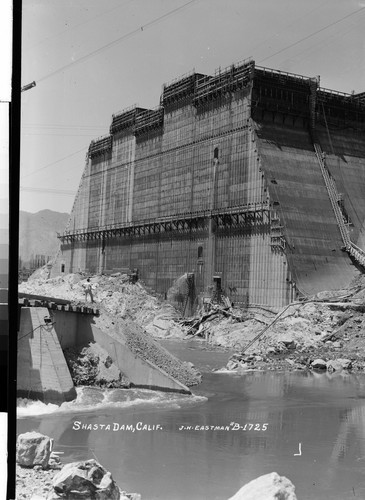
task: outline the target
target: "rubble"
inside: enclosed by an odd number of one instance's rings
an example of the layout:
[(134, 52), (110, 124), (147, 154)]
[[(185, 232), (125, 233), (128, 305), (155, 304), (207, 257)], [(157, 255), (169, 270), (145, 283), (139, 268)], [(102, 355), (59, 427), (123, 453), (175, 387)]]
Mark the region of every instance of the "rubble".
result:
[[(70, 274), (60, 277), (45, 280), (33, 279), (18, 286), (21, 292), (71, 300), (72, 305), (85, 305), (85, 292), (83, 286), (89, 278), (92, 288), (93, 297), (99, 311), (99, 316), (94, 317), (95, 324), (110, 335), (121, 335), (131, 351), (143, 359), (151, 362), (186, 386), (191, 386), (200, 383), (201, 377), (200, 373), (172, 355), (156, 342), (151, 334), (151, 325), (158, 324), (153, 328), (158, 328), (161, 337), (168, 337), (171, 329), (180, 338), (185, 337), (185, 330), (177, 323), (178, 313), (171, 305), (148, 292), (141, 283), (131, 283), (128, 276), (116, 272), (115, 276)], [(118, 374), (114, 372), (116, 379), (112, 377), (111, 368), (106, 367), (100, 356), (100, 349), (97, 353), (68, 350), (66, 354), (71, 370), (75, 367), (74, 374), (76, 385), (92, 383), (104, 387), (119, 387), (128, 384), (128, 380), (119, 379)], [(163, 322), (155, 318), (164, 318)]]
[[(117, 319), (139, 326), (143, 332), (128, 339), (131, 349), (141, 353), (149, 350), (149, 338), (199, 339), (209, 345), (227, 348), (243, 356), (234, 369), (243, 369), (239, 364), (248, 365), (249, 369), (283, 369), (287, 370), (313, 369), (311, 363), (320, 358), (326, 364), (337, 359), (348, 359), (345, 370), (363, 371), (365, 364), (365, 276), (360, 274), (347, 289), (320, 293), (304, 300), (291, 304), (280, 310), (264, 306), (250, 306), (243, 310), (234, 307), (227, 301), (217, 304), (211, 303), (206, 311), (203, 306), (192, 318), (182, 318), (178, 311), (165, 300), (146, 290), (141, 282), (131, 284), (127, 275), (113, 276), (90, 276), (93, 287), (93, 294), (98, 307)], [(76, 304), (84, 304), (84, 294), (82, 286), (86, 279), (86, 275), (73, 274), (48, 280), (35, 279), (20, 285), (20, 291), (70, 299)], [(246, 361), (245, 356), (253, 354), (263, 357)]]
[(107, 352), (96, 343), (91, 343), (86, 347), (77, 347), (69, 348), (64, 351), (65, 358), (72, 378), (75, 386), (86, 385), (98, 386), (104, 388), (126, 388), (130, 387), (130, 382), (128, 379), (113, 362)]

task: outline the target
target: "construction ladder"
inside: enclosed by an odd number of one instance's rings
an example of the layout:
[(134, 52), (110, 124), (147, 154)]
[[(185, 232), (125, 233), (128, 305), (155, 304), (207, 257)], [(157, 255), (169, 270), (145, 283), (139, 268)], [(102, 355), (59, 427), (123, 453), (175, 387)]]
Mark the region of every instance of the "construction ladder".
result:
[(351, 257), (352, 256), (355, 261), (362, 266), (365, 267), (365, 251), (360, 248), (351, 241), (343, 216), (342, 212), (338, 203), (339, 197), (336, 187), (332, 178), (324, 163), (322, 149), (318, 143), (314, 143), (314, 148), (321, 170), (322, 175), (325, 183), (332, 206), (345, 248)]

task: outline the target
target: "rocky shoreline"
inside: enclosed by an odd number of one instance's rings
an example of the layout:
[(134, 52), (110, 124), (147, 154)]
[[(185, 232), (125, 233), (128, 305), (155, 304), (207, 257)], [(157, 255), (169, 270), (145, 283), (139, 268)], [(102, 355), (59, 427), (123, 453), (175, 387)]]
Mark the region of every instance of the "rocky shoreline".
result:
[[(118, 328), (122, 329), (126, 342), (131, 350), (143, 358), (151, 361), (184, 384), (190, 386), (200, 383), (200, 375), (189, 363), (173, 362), (155, 342), (159, 339), (177, 339), (182, 340), (199, 339), (209, 347), (222, 347), (234, 353), (226, 369), (244, 371), (248, 369), (263, 370), (321, 370), (330, 374), (344, 371), (365, 372), (365, 275), (359, 275), (346, 289), (321, 293), (278, 310), (263, 306), (251, 306), (243, 311), (229, 306), (213, 308), (207, 315), (203, 310), (188, 321), (180, 318), (178, 313), (171, 305), (148, 292), (140, 283), (130, 284), (127, 276), (118, 274), (114, 276), (91, 276), (95, 301), (101, 313), (96, 321), (101, 328), (105, 328), (110, 334)], [(32, 279), (20, 286), (20, 291), (71, 299), (75, 305), (84, 304), (83, 284), (87, 277), (77, 274), (73, 274), (48, 280)]]
[[(16, 500), (59, 500), (63, 499), (96, 500), (141, 500), (141, 495), (137, 493), (128, 493), (120, 488), (113, 479), (112, 474), (94, 459), (70, 463), (62, 465), (57, 452), (52, 451), (53, 439), (37, 432), (28, 432), (18, 436), (17, 442), (16, 467)], [(245, 485), (228, 500), (274, 500), (280, 498), (288, 500), (296, 500), (295, 487), (288, 478), (273, 472), (254, 479)]]
[(53, 443), (51, 438), (37, 432), (27, 432), (18, 436), (16, 454), (16, 500), (59, 500), (63, 498), (71, 499), (90, 500), (141, 500), (141, 496), (137, 493), (128, 493), (124, 491), (117, 485), (108, 471), (94, 459), (70, 463), (62, 465), (59, 457), (59, 453), (52, 451)]

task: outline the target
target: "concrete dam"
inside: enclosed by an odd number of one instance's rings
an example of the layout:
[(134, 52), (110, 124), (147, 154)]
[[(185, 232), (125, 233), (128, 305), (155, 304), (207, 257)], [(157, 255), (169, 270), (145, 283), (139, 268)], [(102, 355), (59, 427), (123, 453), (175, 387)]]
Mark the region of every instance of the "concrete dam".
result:
[(154, 110), (132, 107), (113, 115), (108, 135), (91, 142), (70, 219), (60, 239), (60, 251), (52, 271), (53, 275), (82, 271), (93, 273), (136, 268), (145, 284), (161, 294), (166, 294), (176, 279), (185, 274), (189, 275), (197, 300), (221, 291), (236, 305), (262, 304), (279, 307), (322, 290), (334, 290), (348, 284), (365, 261), (365, 94), (347, 94), (320, 87), (319, 77), (311, 78), (257, 66), (254, 61), (248, 60), (208, 75), (193, 73), (164, 85), (159, 106)]

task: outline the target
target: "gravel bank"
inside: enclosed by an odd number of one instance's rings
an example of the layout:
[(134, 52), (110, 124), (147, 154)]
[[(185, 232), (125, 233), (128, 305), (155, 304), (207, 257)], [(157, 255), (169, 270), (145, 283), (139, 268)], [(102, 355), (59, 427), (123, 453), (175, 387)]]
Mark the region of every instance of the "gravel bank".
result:
[(61, 465), (56, 469), (51, 468), (43, 470), (41, 466), (36, 466), (33, 468), (22, 467), (16, 463), (16, 500), (28, 500), (32, 498), (32, 496), (37, 495), (45, 497), (53, 490), (52, 483), (55, 476), (61, 468)]

